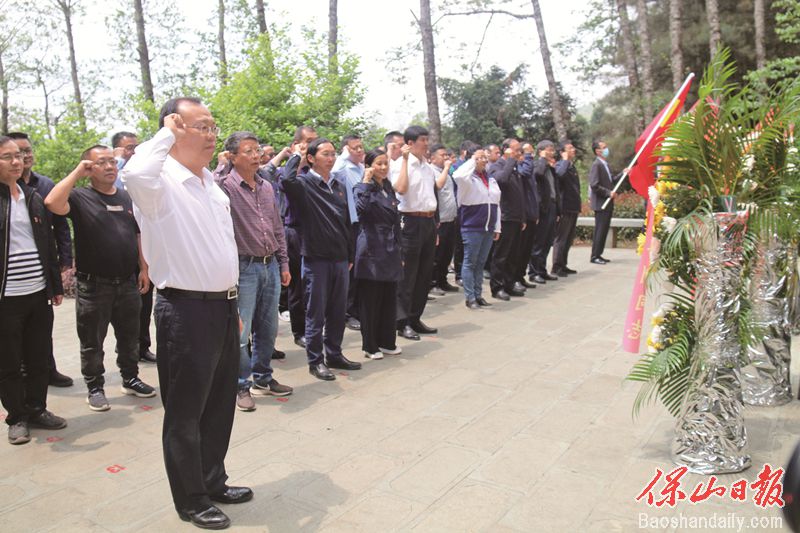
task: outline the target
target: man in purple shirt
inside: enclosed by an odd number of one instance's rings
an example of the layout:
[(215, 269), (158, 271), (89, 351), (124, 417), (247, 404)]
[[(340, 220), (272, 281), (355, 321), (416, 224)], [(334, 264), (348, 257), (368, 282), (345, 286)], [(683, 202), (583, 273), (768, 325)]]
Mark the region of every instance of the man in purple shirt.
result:
[(239, 256), (239, 296), (238, 303), (241, 322), (239, 388), (236, 407), (243, 411), (255, 411), (253, 396), (288, 396), (294, 389), (278, 382), (272, 376), (271, 360), (278, 328), (278, 301), (281, 285), (287, 286), (291, 280), (283, 226), (272, 185), (256, 174), (260, 163), (260, 148), (258, 139), (253, 133), (241, 131), (232, 134), (224, 144), (232, 165), (230, 173), (217, 179), (217, 183), (229, 197), (235, 239)]

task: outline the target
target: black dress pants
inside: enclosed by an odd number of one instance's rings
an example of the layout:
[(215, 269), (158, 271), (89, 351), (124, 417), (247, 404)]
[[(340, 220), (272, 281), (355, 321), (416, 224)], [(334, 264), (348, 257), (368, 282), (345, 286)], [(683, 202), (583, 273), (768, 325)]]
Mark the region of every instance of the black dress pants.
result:
[(502, 221), (500, 238), (494, 242), (493, 254), (492, 258), (490, 286), (492, 294), (495, 294), (501, 290), (507, 290), (512, 289), (515, 281), (515, 267), (517, 263), (519, 251), (521, 231), (522, 223), (514, 221)]
[(556, 225), (555, 238), (553, 244), (553, 255), (552, 270), (556, 272), (563, 270), (568, 267), (568, 254), (575, 237), (578, 214), (578, 212), (564, 212)]
[(528, 270), (531, 255), (539, 224), (535, 221), (527, 221), (525, 230), (521, 231), (519, 252), (515, 268), (515, 281), (523, 281)]
[(297, 339), (305, 335), (305, 286), (302, 279), (302, 267), (301, 240), (297, 228), (289, 226), (285, 226), (285, 232), (291, 280), (289, 285), (287, 294), (291, 328), (294, 338)]
[[(0, 400), (7, 413), (6, 424), (13, 425), (37, 415), (45, 409), (50, 368), (49, 356), (52, 351), (53, 312), (44, 290), (33, 294), (20, 296), (7, 296), (0, 299)], [(22, 373), (23, 365), (25, 369), (25, 377)]]
[(439, 286), (444, 285), (447, 281), (448, 269), (453, 258), (455, 247), (455, 241), (458, 230), (458, 224), (455, 220), (448, 222), (441, 222), (437, 230), (439, 243), (436, 249), (433, 276), (433, 284)]
[(592, 246), (591, 259), (595, 259), (603, 254), (606, 240), (610, 226), (613, 213), (613, 206), (607, 209), (595, 211), (595, 223)]
[(359, 301), (361, 321), (362, 351), (369, 353), (376, 353), (381, 348), (392, 349), (396, 348), (396, 320), (397, 282), (391, 281), (378, 281), (362, 279), (356, 279), (359, 286)]
[(425, 308), (432, 275), (435, 251), (436, 229), (434, 218), (402, 215), (401, 242), (401, 252), (403, 264), (403, 277), (398, 288), (398, 306), (397, 325), (398, 329), (415, 324), (420, 320)]
[(463, 241), (462, 239), (460, 223), (458, 217), (455, 222), (455, 239), (453, 259), (453, 263), (455, 274), (455, 279), (457, 280), (461, 279), (461, 275), (464, 253)]
[(149, 289), (146, 293), (141, 295), (140, 325), (139, 328), (139, 352), (140, 356), (150, 349), (151, 345), (150, 328), (151, 318), (153, 310), (153, 293), (154, 287), (151, 282)]
[(224, 461), (228, 448), (234, 415), (238, 384), (239, 360), (239, 324), (237, 300), (204, 300), (162, 296), (158, 294), (155, 308), (158, 358), (157, 363), (164, 413), (162, 440), (165, 465), (175, 507), (179, 510), (201, 510), (211, 504), (209, 495), (224, 492), (227, 478)]
[(530, 258), (531, 271), (533, 275), (547, 276), (546, 261), (554, 240), (556, 221), (556, 208), (555, 204), (551, 202), (549, 209), (541, 213), (536, 232)]
[[(358, 290), (358, 285), (356, 282), (354, 275), (354, 270), (352, 267), (349, 272), (349, 280), (347, 298), (347, 305), (346, 316), (351, 318), (360, 319), (360, 312)], [(351, 237), (354, 243), (356, 242), (360, 227), (358, 222), (351, 224)]]

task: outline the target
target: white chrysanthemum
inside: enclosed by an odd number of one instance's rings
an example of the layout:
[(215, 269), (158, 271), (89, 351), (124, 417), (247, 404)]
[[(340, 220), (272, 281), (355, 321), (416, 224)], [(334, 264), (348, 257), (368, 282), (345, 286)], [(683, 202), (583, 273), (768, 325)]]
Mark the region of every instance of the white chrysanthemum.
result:
[(650, 186), (648, 189), (648, 194), (651, 205), (654, 207), (659, 203), (660, 197), (659, 193), (655, 186)]
[(661, 221), (662, 226), (667, 233), (671, 233), (675, 228), (677, 224), (677, 220), (672, 217), (664, 216)]
[(660, 251), (661, 242), (657, 237), (652, 237), (650, 245), (649, 256), (650, 262), (653, 263), (658, 259)]
[(653, 344), (657, 344), (661, 342), (662, 328), (659, 326), (654, 326), (651, 331), (650, 336), (651, 340)]

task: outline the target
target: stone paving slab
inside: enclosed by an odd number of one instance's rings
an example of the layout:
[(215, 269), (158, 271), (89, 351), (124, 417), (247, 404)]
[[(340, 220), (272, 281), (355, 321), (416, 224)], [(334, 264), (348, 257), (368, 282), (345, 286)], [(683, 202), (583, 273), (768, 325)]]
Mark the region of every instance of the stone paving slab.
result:
[[(646, 408), (635, 422), (630, 411), (638, 386), (622, 381), (636, 358), (620, 350), (622, 326), (638, 257), (629, 249), (608, 250), (609, 266), (589, 265), (587, 247), (576, 247), (571, 254), (579, 274), (529, 291), (529, 295), (479, 312), (465, 309), (461, 295), (449, 294), (429, 303), (424, 320), (441, 331), (418, 342), (401, 340), (403, 355), (378, 361), (363, 360), (358, 332), (345, 333), (345, 354), (365, 363), (362, 371), (338, 374), (335, 382), (320, 382), (308, 375), (304, 352), (293, 345), (287, 323), (280, 324), (278, 347), (288, 352), (287, 360), (274, 362), (276, 378), (296, 388), (294, 395), (284, 399), (258, 398), (255, 413), (237, 413), (227, 463), (231, 483), (252, 485), (257, 497), (249, 504), (226, 507), (236, 531), (313, 531), (336, 532), (427, 531), (548, 532), (689, 531), (690, 522), (659, 523), (652, 520), (715, 518), (780, 518), (780, 512), (727, 498), (695, 505), (681, 502), (674, 508), (650, 508), (635, 499), (658, 469), (672, 470), (668, 452), (674, 422), (661, 406)], [(32, 444), (17, 447), (0, 443), (0, 532), (60, 531), (193, 531), (173, 511), (159, 445), (163, 410), (159, 398), (137, 399), (120, 394), (112, 338), (106, 341), (107, 392), (113, 409), (103, 414), (88, 411), (82, 382), (69, 389), (50, 389), (50, 409), (68, 419), (69, 427), (59, 432), (34, 431)], [(746, 413), (754, 467), (740, 475), (720, 476), (719, 483), (728, 484), (742, 477), (752, 481), (764, 463), (783, 466), (797, 441), (800, 401), (775, 409), (749, 409)], [(56, 309), (55, 346), (60, 370), (74, 377), (80, 376), (73, 302)], [(156, 386), (156, 367), (142, 364), (141, 378)], [(681, 488), (688, 491), (705, 478), (691, 475)]]

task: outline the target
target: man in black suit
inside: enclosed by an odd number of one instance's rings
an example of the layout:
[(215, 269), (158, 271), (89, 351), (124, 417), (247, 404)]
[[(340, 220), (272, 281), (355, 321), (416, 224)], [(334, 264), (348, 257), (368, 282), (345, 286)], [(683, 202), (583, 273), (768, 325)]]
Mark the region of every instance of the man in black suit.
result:
[(574, 162), (576, 150), (571, 141), (567, 140), (560, 143), (561, 160), (556, 163), (555, 172), (562, 194), (562, 203), (561, 216), (556, 227), (553, 247), (552, 274), (560, 277), (564, 277), (569, 274), (576, 274), (577, 272), (569, 268), (567, 257), (575, 237), (577, 219), (581, 209), (581, 201), (580, 180)]
[[(613, 201), (617, 195), (612, 189), (613, 185), (612, 175), (607, 162), (607, 158), (609, 154), (609, 149), (605, 141), (597, 140), (592, 142), (592, 149), (596, 156), (589, 173), (590, 193), (590, 204), (595, 213), (595, 224), (591, 256), (591, 262), (595, 264), (605, 264), (610, 262), (602, 256), (613, 213)], [(610, 197), (610, 202), (604, 210), (603, 205)]]
[(542, 140), (536, 145), (538, 158), (535, 162), (533, 173), (538, 190), (538, 196), (540, 204), (539, 213), (539, 219), (530, 258), (529, 269), (529, 280), (538, 284), (544, 284), (548, 281), (554, 281), (558, 279), (555, 275), (548, 274), (546, 266), (546, 260), (552, 246), (555, 235), (555, 229), (561, 213), (561, 195), (560, 186), (555, 174), (555, 146), (553, 142), (548, 140)]

